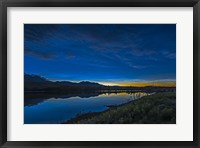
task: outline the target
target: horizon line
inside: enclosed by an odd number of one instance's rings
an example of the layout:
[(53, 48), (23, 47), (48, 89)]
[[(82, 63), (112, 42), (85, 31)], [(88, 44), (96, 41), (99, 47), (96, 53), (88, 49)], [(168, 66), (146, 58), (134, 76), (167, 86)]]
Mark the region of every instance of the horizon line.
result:
[[(104, 81), (88, 80), (81, 80), (77, 81), (71, 80), (54, 80), (35, 74), (30, 74), (24, 73), (24, 75), (29, 75), (38, 76), (42, 78), (46, 79), (53, 82), (62, 82), (66, 81), (76, 83), (85, 82), (89, 82), (96, 83), (106, 86), (112, 86), (129, 87), (176, 87), (176, 80), (170, 79), (151, 80), (140, 80), (134, 81), (136, 80), (124, 81), (118, 81), (120, 80), (112, 81)], [(131, 82), (132, 81), (134, 82)]]

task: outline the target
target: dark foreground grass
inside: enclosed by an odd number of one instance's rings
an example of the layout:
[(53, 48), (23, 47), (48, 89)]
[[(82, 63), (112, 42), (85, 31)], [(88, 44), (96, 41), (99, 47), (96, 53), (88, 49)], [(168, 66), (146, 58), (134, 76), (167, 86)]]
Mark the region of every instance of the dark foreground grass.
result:
[(174, 93), (158, 93), (150, 96), (146, 96), (142, 98), (127, 104), (122, 105), (114, 107), (111, 107), (107, 110), (103, 112), (99, 113), (91, 113), (75, 117), (67, 122), (65, 123), (86, 124), (175, 124), (176, 122), (176, 94)]

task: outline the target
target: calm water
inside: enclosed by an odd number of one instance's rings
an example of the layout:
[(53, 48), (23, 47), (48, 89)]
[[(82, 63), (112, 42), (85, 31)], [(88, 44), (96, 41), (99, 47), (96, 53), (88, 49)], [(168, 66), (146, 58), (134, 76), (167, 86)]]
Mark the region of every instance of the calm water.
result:
[(62, 95), (38, 93), (28, 93), (28, 95), (25, 94), (24, 111), (24, 123), (27, 124), (51, 124), (62, 123), (78, 115), (91, 112), (100, 112), (108, 109), (109, 107), (108, 106), (114, 105), (118, 105), (126, 103), (130, 101), (138, 99), (149, 94), (142, 92), (129, 93), (121, 92), (119, 93), (101, 93), (83, 94), (85, 93), (77, 94), (70, 94)]

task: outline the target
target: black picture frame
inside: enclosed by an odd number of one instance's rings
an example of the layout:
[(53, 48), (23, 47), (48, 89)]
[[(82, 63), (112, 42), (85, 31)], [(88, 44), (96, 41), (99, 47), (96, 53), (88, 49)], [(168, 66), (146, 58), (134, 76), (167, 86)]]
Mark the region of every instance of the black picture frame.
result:
[[(200, 9), (200, 4), (199, 0), (123, 0), (60, 0), (1, 0), (0, 4), (0, 8), (1, 12), (0, 19), (1, 20), (0, 27), (1, 36), (0, 41), (0, 77), (0, 133), (0, 146), (5, 148), (14, 147), (18, 148), (25, 147), (76, 147), (142, 147), (140, 148), (149, 147), (171, 147), (169, 148), (178, 147), (191, 148), (200, 147), (200, 127), (199, 129), (200, 121), (200, 100), (199, 102), (200, 93), (199, 89), (200, 81), (199, 77), (200, 73)], [(131, 141), (127, 142), (119, 141), (115, 142), (111, 141), (90, 141), (83, 142), (79, 141), (64, 141), (60, 142), (50, 141), (7, 141), (7, 8), (10, 7), (193, 7), (193, 83), (194, 87), (193, 92), (193, 121), (193, 141)]]

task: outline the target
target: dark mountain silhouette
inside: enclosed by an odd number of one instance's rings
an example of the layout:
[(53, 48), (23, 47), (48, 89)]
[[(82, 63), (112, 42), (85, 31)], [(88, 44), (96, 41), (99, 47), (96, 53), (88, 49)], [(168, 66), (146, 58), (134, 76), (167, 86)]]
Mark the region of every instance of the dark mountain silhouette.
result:
[(46, 82), (51, 82), (49, 80), (43, 77), (37, 75), (31, 74), (32, 75), (28, 74), (25, 74), (24, 77), (24, 81), (27, 82), (40, 82), (38, 83), (43, 82), (43, 83)]
[(86, 81), (83, 81), (78, 83), (67, 81), (56, 81), (54, 82), (47, 79), (43, 77), (37, 75), (29, 74), (25, 74), (24, 77), (24, 87), (25, 91), (45, 91), (49, 90), (53, 91), (53, 89), (56, 90), (63, 90), (70, 89), (68, 90), (77, 89), (84, 89), (88, 88), (88, 89), (100, 87), (104, 87), (105, 86), (98, 83)]
[(29, 74), (25, 74), (24, 77), (24, 91), (27, 92), (42, 92), (61, 93), (65, 92), (63, 93), (84, 92), (119, 92), (123, 91), (128, 92), (138, 91), (153, 92), (175, 92), (177, 88), (173, 87), (156, 87), (152, 86), (142, 87), (120, 86), (107, 86), (94, 82), (84, 81), (76, 83), (75, 82), (65, 81), (51, 81), (43, 77), (37, 75)]
[(98, 83), (86, 81), (83, 81), (79, 83), (76, 85), (83, 86), (88, 86), (93, 87), (102, 86), (104, 86)]

